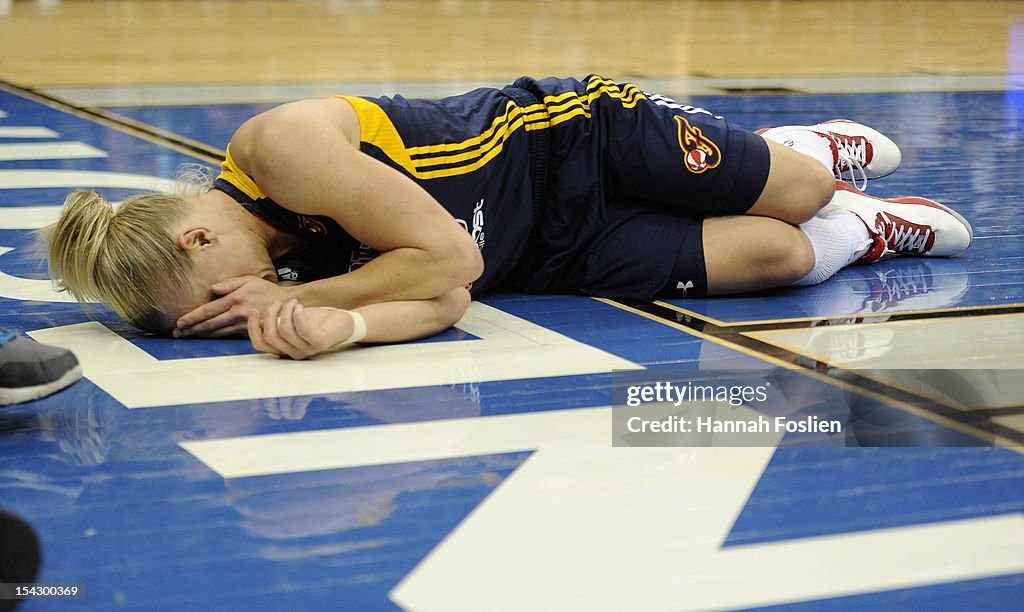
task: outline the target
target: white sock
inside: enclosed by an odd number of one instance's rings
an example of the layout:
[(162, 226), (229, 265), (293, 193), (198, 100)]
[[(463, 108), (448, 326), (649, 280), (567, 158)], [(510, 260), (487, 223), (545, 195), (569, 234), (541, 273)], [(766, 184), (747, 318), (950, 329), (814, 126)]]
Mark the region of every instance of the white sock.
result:
[(815, 264), (809, 273), (791, 285), (798, 286), (814, 285), (825, 281), (841, 269), (856, 261), (866, 253), (872, 244), (872, 239), (863, 221), (853, 212), (842, 210), (833, 210), (812, 218), (798, 227), (810, 240), (815, 258)]
[(815, 159), (822, 163), (828, 170), (833, 171), (835, 160), (830, 141), (823, 136), (805, 127), (797, 126), (784, 126), (769, 129), (761, 134), (763, 138), (776, 142)]

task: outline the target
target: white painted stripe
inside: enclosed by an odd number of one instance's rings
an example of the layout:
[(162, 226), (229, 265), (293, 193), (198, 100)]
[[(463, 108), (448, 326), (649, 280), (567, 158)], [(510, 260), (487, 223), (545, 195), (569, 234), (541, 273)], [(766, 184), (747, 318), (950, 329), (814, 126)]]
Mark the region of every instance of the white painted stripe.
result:
[[(180, 445), (225, 479), (316, 470), (392, 464), (529, 450), (536, 451), (435, 548), (389, 595), (401, 608), (419, 610), (623, 610), (730, 609), (818, 599), (1015, 573), (1024, 570), (1024, 518), (1021, 513), (725, 548), (721, 546), (776, 449), (772, 445), (750, 448), (624, 448), (611, 446), (611, 408), (603, 407), (187, 442)], [(738, 419), (756, 414), (742, 406)]]
[[(525, 434), (545, 436), (544, 428), (557, 426), (575, 437), (541, 438), (534, 453), (423, 560), (393, 591), (390, 597), (405, 610), (648, 610), (735, 609), (1013, 573), (1024, 569), (1024, 521), (1020, 514), (725, 548), (721, 547), (775, 448), (612, 448), (607, 442), (611, 419), (600, 414), (555, 413), (549, 421), (531, 423)], [(387, 444), (386, 436), (364, 427), (362, 444)]]
[(45, 127), (39, 126), (0, 126), (0, 138), (54, 138), (59, 137), (59, 133)]
[(6, 112), (2, 110), (0, 110), (0, 119), (6, 118), (8, 116)]
[(144, 175), (97, 171), (41, 170), (0, 170), (0, 189), (63, 188), (125, 188), (152, 191), (172, 191), (175, 185), (174, 180)]
[[(515, 437), (528, 444), (530, 434), (540, 436), (534, 453), (437, 546), (390, 594), (401, 608), (416, 610), (700, 610), (745, 608), (1015, 573), (1024, 569), (1024, 516), (1018, 514), (723, 548), (723, 544), (775, 448), (612, 448), (608, 443), (611, 418), (598, 414), (556, 412), (550, 420), (528, 423)], [(391, 443), (384, 425), (378, 435), (373, 428), (362, 428), (361, 449)], [(547, 437), (544, 429), (553, 426), (575, 437)]]
[(88, 144), (76, 141), (74, 142), (40, 143), (22, 143), (0, 144), (0, 161), (35, 160), (59, 159), (106, 158), (107, 153)]
[(615, 369), (636, 370), (641, 366), (475, 301), (456, 327), (482, 339), (475, 340), (351, 348), (313, 360), (298, 362), (274, 358), (268, 355), (243, 355), (158, 361), (97, 322), (41, 330), (31, 333), (37, 340), (74, 350), (88, 378), (128, 408), (133, 408), (358, 391), (418, 387), (609, 372)]
[(23, 207), (0, 207), (0, 229), (38, 229), (55, 222), (59, 216), (60, 206), (25, 206)]
[[(10, 275), (0, 269), (0, 297), (12, 299), (57, 303), (73, 303), (77, 301), (67, 292), (59, 292), (55, 290), (50, 280), (30, 279)], [(10, 247), (0, 247), (0, 255), (12, 251)]]
[(591, 447), (596, 444), (611, 447), (611, 408), (605, 407), (397, 424), (389, 425), (253, 436), (180, 443), (181, 446), (225, 479), (307, 471), (400, 463), (532, 450), (553, 445)]

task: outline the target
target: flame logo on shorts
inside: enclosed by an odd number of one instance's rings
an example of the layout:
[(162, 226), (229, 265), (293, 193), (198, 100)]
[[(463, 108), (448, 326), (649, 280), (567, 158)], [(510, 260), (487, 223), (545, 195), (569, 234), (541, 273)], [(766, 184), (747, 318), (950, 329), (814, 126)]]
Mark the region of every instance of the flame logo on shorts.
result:
[(690, 172), (698, 174), (717, 167), (721, 162), (721, 153), (719, 147), (708, 138), (704, 136), (702, 130), (698, 127), (691, 126), (687, 119), (679, 116), (675, 116), (678, 126), (679, 144), (685, 155), (685, 165)]
[(297, 215), (297, 220), (300, 231), (301, 230), (312, 234), (323, 235), (327, 233), (327, 227), (320, 221), (312, 217), (304, 215)]

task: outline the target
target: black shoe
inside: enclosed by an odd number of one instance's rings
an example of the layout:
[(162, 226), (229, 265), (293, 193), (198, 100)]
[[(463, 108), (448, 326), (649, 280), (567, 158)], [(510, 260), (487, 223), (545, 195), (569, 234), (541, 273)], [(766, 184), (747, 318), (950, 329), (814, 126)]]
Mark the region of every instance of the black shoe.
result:
[(82, 371), (77, 359), (71, 351), (57, 347), (38, 343), (4, 328), (0, 328), (0, 406), (34, 400), (54, 393), (70, 385), (82, 377)]

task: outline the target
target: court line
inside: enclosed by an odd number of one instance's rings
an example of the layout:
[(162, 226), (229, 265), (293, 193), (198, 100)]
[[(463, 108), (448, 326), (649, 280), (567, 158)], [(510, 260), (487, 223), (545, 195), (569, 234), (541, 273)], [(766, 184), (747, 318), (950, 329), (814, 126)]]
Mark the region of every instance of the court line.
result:
[(0, 78), (0, 90), (19, 96), (69, 114), (95, 122), (105, 126), (194, 157), (210, 162), (218, 164), (224, 160), (224, 152), (219, 149), (143, 122), (121, 116), (96, 107), (80, 105), (41, 91), (17, 85)]
[[(753, 320), (745, 321), (728, 322), (657, 299), (654, 304), (709, 323), (722, 328), (743, 328), (743, 331), (754, 331), (746, 328), (755, 328), (759, 331), (773, 329), (776, 325), (780, 329), (798, 329), (822, 322), (847, 319), (855, 319), (854, 323), (894, 322), (904, 320), (981, 316), (1024, 313), (1024, 304), (1018, 303), (1011, 304), (970, 306), (945, 309), (931, 309), (872, 313), (865, 315), (852, 314)], [(808, 325), (792, 325), (804, 322)]]
[(740, 328), (718, 326), (704, 320), (679, 321), (676, 316), (677, 312), (657, 303), (628, 305), (624, 303), (602, 298), (593, 298), (604, 303), (742, 353), (808, 376), (845, 390), (851, 391), (984, 441), (1024, 453), (1024, 432), (986, 420), (979, 423), (979, 417), (988, 417), (985, 413), (975, 412), (965, 413), (927, 398), (860, 375), (856, 371), (833, 366), (836, 374), (842, 374), (842, 379), (828, 373), (828, 369), (819, 367), (825, 364), (817, 360), (813, 365), (801, 364), (815, 358), (803, 355), (780, 345), (775, 345), (747, 335)]

